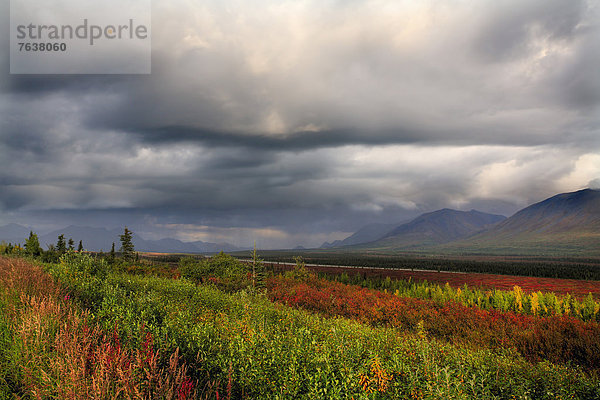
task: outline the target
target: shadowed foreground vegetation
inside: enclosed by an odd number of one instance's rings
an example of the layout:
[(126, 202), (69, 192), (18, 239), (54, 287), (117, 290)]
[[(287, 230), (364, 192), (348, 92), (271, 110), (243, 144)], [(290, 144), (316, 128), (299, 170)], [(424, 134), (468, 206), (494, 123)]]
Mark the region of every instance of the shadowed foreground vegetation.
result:
[[(267, 277), (259, 261), (253, 268), (221, 253), (209, 260), (184, 259), (169, 277), (161, 270), (162, 277), (156, 276), (146, 267), (138, 269), (135, 264), (111, 265), (104, 260), (70, 252), (61, 257), (60, 262), (43, 267), (15, 258), (0, 258), (0, 398), (16, 395), (22, 398), (289, 398), (376, 399), (399, 398), (600, 398), (600, 385), (595, 372), (562, 362), (532, 361), (523, 357), (515, 347), (476, 345), (433, 335), (425, 321), (395, 326), (383, 320), (375, 321), (368, 315), (343, 317), (332, 309), (321, 311), (285, 300), (294, 307), (272, 302), (271, 280), (285, 280), (289, 289), (309, 284), (314, 278), (300, 267), (283, 277)], [(323, 295), (313, 292), (323, 305), (336, 303), (326, 290)], [(370, 305), (382, 315), (388, 312), (384, 303), (376, 301)], [(458, 315), (455, 323), (470, 324)]]
[(116, 330), (102, 329), (88, 310), (73, 302), (70, 295), (38, 266), (24, 260), (0, 257), (0, 398), (11, 398), (15, 396), (26, 398), (48, 398), (71, 399), (98, 398), (124, 398), (131, 396), (138, 398), (194, 398), (195, 390), (177, 352), (165, 354), (155, 347), (151, 332), (141, 330), (139, 340), (126, 348)]

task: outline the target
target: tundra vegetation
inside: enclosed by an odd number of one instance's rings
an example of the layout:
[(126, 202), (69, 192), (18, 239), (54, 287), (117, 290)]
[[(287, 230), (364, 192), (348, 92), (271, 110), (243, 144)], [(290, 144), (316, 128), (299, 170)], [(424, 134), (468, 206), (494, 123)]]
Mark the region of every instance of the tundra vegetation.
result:
[(374, 399), (405, 398), (495, 398), (600, 399), (600, 331), (596, 299), (535, 296), (515, 290), (499, 293), (384, 280), (367, 285), (342, 276), (336, 281), (313, 275), (298, 258), (296, 268), (280, 274), (270, 272), (256, 255), (248, 264), (222, 253), (209, 258), (182, 258), (178, 265), (158, 265), (113, 254), (105, 257), (67, 250), (54, 262), (42, 262), (44, 256), (11, 249), (11, 255), (0, 256), (0, 398), (54, 398), (279, 399), (289, 398)]

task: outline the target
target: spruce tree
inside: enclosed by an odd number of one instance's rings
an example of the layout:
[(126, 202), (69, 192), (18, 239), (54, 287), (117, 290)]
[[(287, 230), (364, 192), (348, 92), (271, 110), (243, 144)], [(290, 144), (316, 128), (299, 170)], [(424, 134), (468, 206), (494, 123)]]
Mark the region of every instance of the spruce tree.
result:
[(82, 240), (80, 240), (79, 243), (78, 247), (77, 252), (82, 252), (83, 250)]
[(25, 244), (25, 249), (28, 254), (34, 256), (38, 256), (41, 254), (42, 250), (40, 246), (39, 241), (37, 234), (36, 234), (31, 231), (30, 230), (30, 234)]
[(133, 261), (135, 257), (135, 251), (134, 246), (132, 240), (132, 233), (126, 226), (124, 229), (124, 234), (120, 235), (121, 247), (120, 251), (121, 251), (123, 259), (129, 261)]
[(64, 234), (62, 234), (58, 236), (58, 239), (56, 247), (56, 251), (57, 251), (59, 255), (61, 255), (65, 253), (67, 249), (66, 246), (66, 242), (64, 236)]
[(73, 251), (74, 249), (74, 242), (72, 238), (69, 238), (68, 245), (68, 249), (69, 251)]
[(115, 252), (115, 243), (113, 242), (112, 244), (111, 251), (110, 251), (108, 259), (109, 263), (113, 263), (115, 260), (116, 255)]
[(252, 284), (254, 290), (259, 289), (265, 289), (265, 267), (262, 259), (258, 255), (256, 248), (256, 244), (255, 242), (253, 250), (251, 254), (252, 258)]

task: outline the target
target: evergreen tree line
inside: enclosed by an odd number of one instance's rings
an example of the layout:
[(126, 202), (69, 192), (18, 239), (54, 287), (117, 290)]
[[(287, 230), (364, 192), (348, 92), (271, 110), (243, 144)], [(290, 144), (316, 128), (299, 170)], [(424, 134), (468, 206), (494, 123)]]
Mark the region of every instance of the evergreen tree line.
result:
[[(61, 256), (69, 252), (85, 252), (82, 240), (80, 240), (75, 250), (75, 242), (72, 238), (66, 239), (64, 233), (58, 236), (56, 244), (49, 244), (46, 251), (40, 246), (38, 235), (31, 230), (29, 236), (24, 245), (8, 243), (0, 243), (0, 254), (15, 255), (25, 255), (39, 258), (44, 262), (58, 262)], [(125, 226), (124, 233), (118, 236), (121, 242), (120, 253), (120, 258), (124, 261), (129, 262), (139, 260), (139, 254), (135, 252), (134, 245), (132, 239), (132, 232)], [(108, 256), (108, 262), (115, 262), (117, 259), (115, 248), (115, 244), (113, 241), (111, 250)]]
[[(307, 252), (302, 254), (306, 262), (310, 264), (352, 266), (357, 266), (369, 268), (388, 268), (419, 269), (435, 271), (464, 272), (487, 273), (494, 274), (587, 280), (600, 280), (600, 259), (565, 259), (538, 257), (509, 260), (491, 260), (455, 259), (436, 257), (425, 257), (405, 255), (393, 256), (365, 256), (357, 254), (337, 254), (311, 253)], [(290, 252), (269, 252), (262, 255), (266, 262), (294, 262), (294, 255)]]

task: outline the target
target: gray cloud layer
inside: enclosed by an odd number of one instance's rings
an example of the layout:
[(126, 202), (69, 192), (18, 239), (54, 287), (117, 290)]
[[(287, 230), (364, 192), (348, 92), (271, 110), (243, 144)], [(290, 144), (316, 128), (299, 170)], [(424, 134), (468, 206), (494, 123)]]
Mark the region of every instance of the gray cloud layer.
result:
[(255, 239), (266, 246), (318, 245), (322, 240), (339, 238), (371, 221), (396, 221), (443, 206), (506, 213), (560, 191), (577, 190), (600, 176), (600, 39), (598, 2), (565, 0), (437, 3), (301, 1), (265, 2), (172, 2), (154, 5), (152, 76), (8, 75), (7, 51), (3, 51), (0, 108), (0, 158), (5, 166), (0, 173), (0, 222), (18, 219), (49, 226), (83, 221), (93, 224), (130, 224), (150, 236), (164, 232), (188, 239), (227, 239), (246, 246)]

